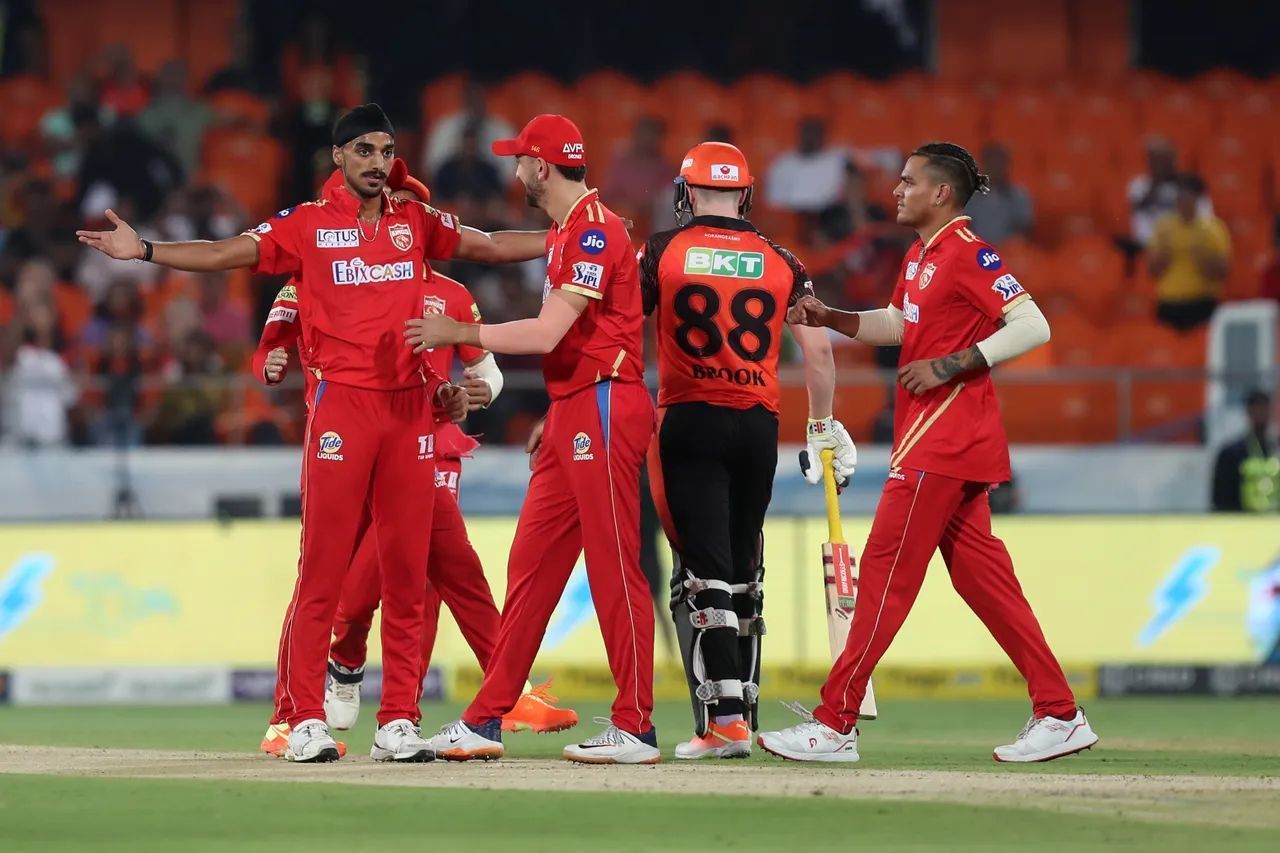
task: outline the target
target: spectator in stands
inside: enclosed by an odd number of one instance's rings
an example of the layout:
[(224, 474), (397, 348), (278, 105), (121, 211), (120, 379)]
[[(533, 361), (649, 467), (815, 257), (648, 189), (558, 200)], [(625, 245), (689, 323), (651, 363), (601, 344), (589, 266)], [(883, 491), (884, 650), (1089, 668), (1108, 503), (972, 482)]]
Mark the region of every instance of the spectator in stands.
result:
[(1204, 184), (1196, 175), (1183, 175), (1177, 181), (1176, 210), (1165, 214), (1156, 222), (1148, 250), (1150, 272), (1156, 280), (1158, 320), (1180, 331), (1187, 331), (1208, 321), (1220, 300), (1231, 257), (1230, 237), (1225, 225), (1212, 214), (1202, 214), (1200, 201), (1204, 194)]
[(208, 94), (231, 90), (262, 94), (265, 76), (255, 72), (253, 57), (253, 34), (251, 29), (243, 20), (239, 20), (231, 27), (230, 42), (231, 55), (228, 64), (214, 72), (205, 83), (203, 91)]
[(142, 438), (142, 430), (137, 417), (137, 409), (143, 372), (143, 366), (135, 328), (127, 324), (117, 324), (108, 329), (105, 345), (98, 359), (95, 374), (103, 387), (103, 409), (90, 426), (93, 442), (101, 446), (130, 447), (140, 445)]
[[(197, 184), (178, 191), (171, 195), (166, 205), (166, 213), (158, 224), (164, 240), (172, 241), (205, 240), (215, 241), (235, 236), (243, 231), (247, 222), (246, 214), (232, 195), (219, 187), (206, 184)], [(329, 171), (325, 173), (325, 178), (332, 170), (332, 160), (329, 158)]]
[[(1158, 137), (1152, 137), (1147, 140), (1146, 147), (1148, 170), (1147, 174), (1134, 177), (1128, 185), (1127, 194), (1131, 208), (1131, 237), (1141, 247), (1147, 246), (1153, 235), (1156, 221), (1164, 215), (1174, 211), (1177, 205), (1178, 187), (1177, 152), (1168, 140)], [(1212, 206), (1206, 195), (1200, 203), (1200, 214), (1212, 214)]]
[(629, 143), (615, 153), (607, 170), (603, 194), (620, 214), (636, 221), (635, 233), (646, 234), (672, 226), (672, 176), (678, 169), (663, 157), (661, 146), (666, 127), (658, 117), (644, 116), (636, 120)]
[[(156, 266), (112, 259), (101, 253), (78, 246), (80, 253), (74, 269), (73, 280), (79, 285), (95, 304), (102, 302), (113, 282), (129, 281), (143, 288), (159, 279), (160, 271)], [(95, 191), (98, 198), (107, 198), (111, 200), (109, 205), (122, 217), (136, 213), (132, 199), (116, 197), (111, 189), (105, 185)], [(150, 226), (142, 225), (137, 228), (140, 237), (152, 240), (160, 239), (158, 232)], [(87, 221), (98, 224), (105, 224), (106, 220), (100, 217), (101, 206), (98, 213)], [(94, 202), (94, 194), (89, 194), (81, 209)]]
[(51, 306), (38, 305), (26, 312), (21, 322), (21, 340), (5, 383), (3, 419), (5, 442), (25, 447), (49, 447), (67, 445), (70, 433), (68, 413), (78, 397), (78, 390), (67, 366), (59, 354), (59, 336), (55, 311)]
[(199, 290), (199, 299), (202, 316), (202, 330), (220, 351), (223, 347), (244, 345), (249, 342), (250, 326), (248, 313), (245, 308), (228, 297), (228, 274), (224, 271), (199, 273), (196, 277)]
[(142, 132), (135, 121), (121, 119), (95, 139), (86, 152), (78, 178), (80, 208), (85, 217), (97, 214), (106, 207), (116, 207), (120, 198), (128, 196), (136, 203), (137, 215), (149, 222), (170, 193), (182, 183), (183, 172), (176, 158)]
[(186, 65), (178, 59), (167, 63), (161, 68), (156, 78), (154, 93), (149, 105), (139, 118), (139, 127), (175, 157), (186, 175), (194, 175), (199, 167), (200, 147), (205, 131), (213, 121), (214, 115), (209, 106), (188, 96), (188, 81)]
[(1259, 297), (1280, 302), (1280, 214), (1273, 219), (1273, 247), (1262, 269), (1259, 291)]
[(469, 79), (464, 88), (464, 106), (461, 112), (439, 118), (431, 118), (428, 128), (429, 134), (423, 149), (422, 163), (428, 174), (435, 175), (443, 164), (455, 154), (462, 145), (464, 132), (469, 127), (475, 128), (481, 156), (492, 164), (501, 176), (506, 176), (511, 167), (500, 158), (492, 154), (491, 145), (494, 140), (514, 137), (514, 129), (506, 121), (488, 114), (485, 89), (481, 84)]
[(803, 213), (816, 213), (838, 202), (844, 188), (845, 171), (849, 158), (847, 152), (840, 148), (826, 146), (826, 123), (821, 118), (812, 117), (801, 120), (798, 127), (798, 147), (778, 156), (768, 171), (765, 187), (765, 200), (769, 205)]
[(81, 344), (95, 350), (104, 348), (111, 330), (122, 327), (132, 329), (135, 346), (143, 347), (151, 344), (151, 336), (142, 324), (144, 305), (135, 283), (128, 279), (120, 279), (111, 283), (102, 302), (94, 310), (94, 314), (81, 332)]
[(703, 141), (718, 142), (723, 142), (729, 144), (734, 144), (732, 129), (726, 124), (719, 122), (715, 122), (708, 126), (702, 137)]
[(1239, 439), (1222, 447), (1217, 456), (1214, 468), (1211, 501), (1213, 510), (1220, 512), (1275, 512), (1280, 509), (1280, 454), (1277, 450), (1277, 444), (1270, 431), (1271, 397), (1263, 390), (1254, 390), (1247, 395), (1245, 403), (1248, 426), (1247, 432)]
[(296, 103), (321, 101), (334, 104), (343, 109), (365, 101), (363, 83), (365, 75), (360, 67), (361, 60), (343, 47), (340, 43), (340, 34), (332, 27), (329, 16), (319, 13), (311, 13), (302, 21), (295, 41), (285, 47), (281, 61), (281, 77), (286, 98)]
[(54, 247), (61, 240), (65, 241), (65, 229), (60, 227), (58, 220), (58, 204), (54, 188), (48, 181), (34, 179), (19, 183), (13, 198), (16, 223), (6, 236), (0, 256), (0, 280), (12, 282), (20, 265), (33, 258), (45, 258), (54, 253)]
[(464, 201), (482, 206), (502, 197), (504, 183), (493, 163), (482, 155), (478, 125), (470, 124), (463, 129), (458, 150), (442, 164), (435, 177), (432, 189), (443, 201), (453, 202)]
[(215, 424), (222, 396), (209, 380), (221, 373), (221, 364), (211, 340), (202, 332), (195, 332), (178, 344), (176, 357), (165, 367), (164, 372), (168, 385), (159, 404), (151, 436), (155, 444), (206, 445), (217, 443)]
[(113, 45), (103, 52), (102, 63), (106, 68), (106, 75), (100, 84), (98, 94), (99, 102), (114, 118), (135, 118), (147, 108), (150, 97), (148, 86), (139, 74), (130, 51), (123, 45)]
[(54, 174), (58, 179), (72, 179), (78, 173), (83, 156), (100, 122), (100, 108), (90, 80), (83, 72), (72, 78), (66, 90), (66, 102), (48, 111), (41, 119), (40, 130), (43, 143), (51, 155)]
[(981, 163), (990, 179), (990, 190), (987, 194), (976, 193), (965, 207), (965, 213), (971, 217), (973, 230), (987, 241), (998, 246), (1015, 236), (1028, 237), (1034, 224), (1034, 215), (1031, 197), (1025, 188), (1011, 182), (1009, 172), (1010, 152), (1002, 143), (990, 143), (983, 148)]

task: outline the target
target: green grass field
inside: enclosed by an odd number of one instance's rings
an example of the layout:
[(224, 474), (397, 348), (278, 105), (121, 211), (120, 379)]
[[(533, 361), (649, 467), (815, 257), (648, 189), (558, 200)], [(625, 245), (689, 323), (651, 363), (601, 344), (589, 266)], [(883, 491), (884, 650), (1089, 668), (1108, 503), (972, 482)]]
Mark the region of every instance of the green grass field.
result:
[[(306, 781), (278, 784), (300, 768), (264, 757), (222, 757), (237, 768), (237, 778), (202, 778), (198, 761), (170, 778), (136, 778), (133, 772), (78, 769), (74, 759), (51, 770), (14, 745), (252, 753), (265, 726), (267, 707), (258, 705), (185, 708), (0, 708), (0, 850), (382, 850), (403, 842), (447, 850), (932, 849), (1274, 849), (1280, 828), (1280, 708), (1274, 700), (1128, 700), (1095, 700), (1087, 710), (1103, 741), (1089, 753), (1043, 765), (1011, 767), (992, 762), (990, 747), (1013, 738), (1028, 712), (1020, 702), (883, 701), (882, 719), (862, 726), (862, 762), (852, 767), (818, 769), (759, 756), (706, 768), (675, 765), (669, 750), (687, 735), (688, 709), (682, 702), (660, 706), (655, 715), (667, 763), (659, 768), (565, 768), (553, 760), (573, 735), (597, 730), (589, 718), (607, 712), (602, 705), (578, 705), (585, 724), (571, 734), (509, 736), (508, 761), (499, 767), (374, 767), (365, 757), (374, 724), (370, 713), (346, 736), (352, 756), (338, 765), (306, 769)], [(423, 727), (432, 729), (457, 715), (456, 705), (426, 704)], [(765, 707), (764, 727), (787, 725), (796, 718), (776, 704)], [(309, 781), (362, 766), (361, 782)], [(509, 771), (529, 780), (528, 791), (499, 778)], [(698, 793), (666, 793), (662, 779)], [(414, 780), (429, 779), (452, 787), (416, 787)], [(545, 789), (571, 777), (576, 789)], [(751, 779), (745, 791), (735, 777)]]

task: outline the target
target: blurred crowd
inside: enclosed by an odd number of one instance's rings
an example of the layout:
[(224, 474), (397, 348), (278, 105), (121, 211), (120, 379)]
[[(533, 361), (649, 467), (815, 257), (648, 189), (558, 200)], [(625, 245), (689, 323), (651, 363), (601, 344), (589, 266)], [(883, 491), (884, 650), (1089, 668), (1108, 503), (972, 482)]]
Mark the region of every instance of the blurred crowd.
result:
[[(278, 282), (246, 273), (190, 275), (108, 258), (77, 245), (74, 230), (101, 225), (109, 207), (152, 240), (221, 239), (241, 232), (280, 207), (312, 196), (331, 170), (329, 128), (344, 107), (365, 101), (368, 58), (346, 50), (329, 22), (310, 18), (282, 49), (277, 79), (265, 79), (251, 64), (252, 31), (235, 27), (224, 67), (193, 81), (182, 61), (171, 61), (146, 75), (123, 45), (103, 49), (60, 87), (50, 77), (42, 28), (22, 33), (0, 84), (0, 102), (7, 119), (0, 133), (0, 441), (16, 445), (267, 444), (296, 440), (303, 410), (297, 385), (264, 390), (245, 369)], [(731, 122), (709, 120), (678, 132), (652, 100), (612, 136), (594, 138), (588, 116), (589, 178), (612, 208), (636, 222), (636, 240), (672, 225), (672, 180), (684, 147), (702, 138), (732, 141), (745, 149), (757, 173), (757, 222), (764, 231), (802, 254), (824, 299), (855, 310), (885, 305), (911, 234), (893, 225), (892, 186), (905, 151), (893, 144), (852, 145), (815, 112), (799, 114), (772, 149)], [(1041, 290), (1034, 271), (1069, 245), (1102, 253), (1122, 292), (1143, 296), (1101, 306), (1104, 310), (1137, 312), (1177, 334), (1201, 331), (1219, 303), (1232, 294), (1280, 299), (1280, 264), (1275, 253), (1247, 258), (1249, 292), (1228, 292), (1242, 262), (1206, 184), (1168, 139), (1136, 137), (1125, 143), (1145, 152), (1140, 174), (1115, 176), (1110, 190), (1128, 206), (1128, 221), (1048, 241), (1040, 207), (1058, 202), (1028, 187), (1011, 147), (996, 139), (976, 152), (993, 190), (970, 203), (974, 230), (1017, 259), (1050, 317), (1086, 315), (1099, 307), (1067, 286)], [(513, 133), (526, 114), (556, 106), (530, 102), (517, 111), (494, 109), (494, 89), (461, 77), (448, 104), (401, 122), (400, 153), (432, 189), (433, 203), (484, 229), (546, 227), (514, 186), (510, 165), (490, 155), (489, 142)], [(510, 268), (441, 265), (471, 288), (487, 321), (530, 316), (539, 310), (543, 269), (537, 262)], [(492, 411), (481, 413), (472, 427), (498, 440), (523, 440), (524, 426), (546, 403), (541, 391), (515, 383)], [(893, 366), (897, 353), (848, 346), (839, 352), (842, 363)], [(892, 430), (891, 412), (880, 412), (857, 438), (885, 440)], [(506, 371), (538, 367), (535, 359), (504, 358)], [(1070, 355), (1048, 363), (1073, 364)]]

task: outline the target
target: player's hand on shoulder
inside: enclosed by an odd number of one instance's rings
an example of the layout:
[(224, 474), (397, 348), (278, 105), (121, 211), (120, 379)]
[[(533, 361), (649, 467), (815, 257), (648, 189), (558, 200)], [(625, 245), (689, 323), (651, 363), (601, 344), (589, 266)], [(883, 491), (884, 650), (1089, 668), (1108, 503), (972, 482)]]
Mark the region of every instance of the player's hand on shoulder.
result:
[(817, 327), (822, 327), (826, 325), (831, 310), (815, 296), (804, 295), (787, 311), (786, 322), (793, 325)]
[(534, 469), (539, 452), (540, 453), (545, 422), (545, 416), (533, 425), (526, 443), (526, 452), (530, 457), (529, 463), (530, 471)]
[(809, 420), (806, 431), (806, 450), (802, 452), (800, 461), (802, 473), (806, 481), (812, 484), (820, 483), (823, 476), (821, 458), (822, 451), (829, 450), (833, 453), (832, 465), (839, 488), (844, 488), (855, 471), (857, 462), (857, 449), (849, 434), (840, 422), (832, 417)]
[(288, 351), (283, 347), (276, 347), (267, 354), (264, 366), (264, 377), (269, 384), (277, 384), (283, 379), (287, 371), (288, 359)]
[(459, 423), (465, 419), (468, 408), (468, 394), (463, 387), (449, 383), (444, 383), (437, 388), (436, 397), (437, 404), (447, 413), (453, 423)]

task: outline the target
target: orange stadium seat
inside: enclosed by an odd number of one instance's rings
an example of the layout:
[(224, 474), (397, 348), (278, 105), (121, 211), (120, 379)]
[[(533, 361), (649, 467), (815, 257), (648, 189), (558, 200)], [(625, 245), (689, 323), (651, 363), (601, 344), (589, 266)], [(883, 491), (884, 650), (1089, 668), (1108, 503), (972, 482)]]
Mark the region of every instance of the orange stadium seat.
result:
[(38, 130), (40, 121), (44, 114), (61, 103), (61, 93), (49, 83), (32, 75), (16, 75), (0, 80), (0, 111), (4, 115), (0, 125), (0, 142), (9, 145), (17, 145), (31, 140)]
[(1011, 442), (1026, 443), (1080, 443), (1113, 441), (1117, 435), (1118, 411), (1114, 386), (1108, 381), (1055, 381), (1041, 382), (1018, 378), (1017, 373), (1004, 373), (995, 384), (1007, 433)]
[(1042, 147), (1050, 144), (1063, 134), (1065, 126), (1064, 116), (1067, 108), (1062, 98), (1053, 95), (1044, 87), (1020, 87), (1003, 93), (988, 105), (987, 131), (990, 138), (1023, 148), (1030, 144)]
[(490, 95), (491, 110), (506, 119), (516, 127), (520, 127), (535, 115), (543, 113), (557, 113), (570, 116), (579, 115), (575, 93), (547, 75), (539, 72), (523, 72), (512, 76), (495, 86)]
[(923, 93), (921, 98), (912, 109), (915, 117), (915, 131), (919, 137), (919, 141), (940, 140), (952, 141), (965, 147), (976, 153), (986, 136), (984, 127), (985, 105), (969, 86), (948, 84), (939, 82)]
[(1024, 177), (1035, 201), (1036, 209), (1035, 236), (1045, 245), (1054, 245), (1067, 237), (1090, 232), (1094, 228), (1098, 197), (1092, 178), (1087, 175), (1077, 175), (1051, 162), (1045, 164), (1044, 170), (1034, 175)]
[(599, 125), (603, 116), (608, 115), (612, 122), (620, 121), (625, 124), (624, 131), (628, 132), (635, 119), (647, 114), (660, 115), (648, 90), (633, 78), (611, 68), (591, 72), (573, 84), (578, 96), (583, 123)]
[(1085, 367), (1107, 365), (1109, 361), (1104, 345), (1108, 332), (1091, 318), (1077, 310), (1059, 314), (1054, 314), (1049, 317), (1055, 364), (1060, 367)]
[(466, 82), (466, 75), (455, 72), (438, 77), (423, 86), (420, 95), (420, 105), (421, 121), (424, 128), (429, 128), (435, 121), (458, 112), (462, 109)]
[(1066, 75), (1070, 61), (1070, 28), (1068, 24), (1068, 0), (1040, 0), (1033, 4), (1015, 0), (986, 0), (980, 14), (986, 22), (998, 22), (989, 28), (986, 46), (989, 66), (994, 75), (1007, 79), (1048, 81)]
[(240, 90), (227, 89), (218, 92), (208, 97), (207, 103), (224, 123), (236, 124), (264, 131), (270, 121), (271, 109), (267, 101), (250, 93)]
[(712, 123), (726, 123), (737, 132), (744, 124), (744, 119), (735, 100), (727, 89), (699, 72), (686, 70), (672, 72), (658, 79), (652, 86), (652, 95), (656, 104), (668, 105), (679, 104), (681, 120), (700, 127), (699, 133)]
[(1269, 217), (1252, 214), (1225, 214), (1219, 211), (1227, 226), (1232, 240), (1232, 261), (1225, 294), (1226, 299), (1248, 299), (1257, 295), (1259, 284), (1259, 270), (1270, 252), (1272, 243), (1272, 231)]
[(745, 117), (744, 122), (750, 133), (755, 128), (775, 123), (793, 129), (799, 119), (804, 117), (806, 103), (800, 98), (801, 87), (791, 80), (774, 73), (753, 73), (743, 77), (730, 87), (730, 95), (735, 101), (740, 114)]
[(1202, 169), (1215, 210), (1221, 217), (1254, 217), (1260, 220), (1266, 220), (1268, 212), (1264, 174), (1260, 163), (1239, 164), (1244, 167), (1224, 166)]
[(1117, 300), (1124, 283), (1124, 260), (1108, 238), (1097, 236), (1082, 236), (1066, 241), (1054, 252), (1053, 259), (1056, 274), (1069, 284), (1077, 299), (1080, 309), (1102, 325), (1109, 321), (1109, 312)]
[(833, 71), (818, 77), (805, 87), (807, 97), (816, 98), (816, 102), (826, 105), (822, 111), (824, 114), (835, 115), (851, 106), (857, 98), (860, 90), (866, 83), (865, 79), (849, 71)]
[(1217, 105), (1199, 95), (1194, 90), (1184, 87), (1173, 87), (1149, 95), (1138, 104), (1144, 133), (1160, 135), (1173, 141), (1183, 155), (1194, 161), (1196, 152), (1211, 138), (1217, 119)]
[[(280, 142), (268, 134), (237, 128), (214, 128), (205, 135), (202, 153), (203, 177), (205, 181), (219, 185), (231, 193), (254, 219), (264, 217), (277, 207), (280, 184), (286, 162), (286, 154)], [(245, 163), (253, 163), (254, 169), (244, 169)]]
[(1133, 105), (1127, 93), (1118, 88), (1098, 88), (1081, 91), (1064, 106), (1066, 128), (1091, 137), (1102, 144), (1114, 148), (1140, 144), (1140, 134)]
[(910, 105), (897, 96), (891, 87), (865, 80), (858, 88), (852, 100), (845, 104), (830, 118), (830, 129), (833, 140), (846, 144), (861, 146), (887, 145), (910, 151), (921, 140)]
[(77, 285), (66, 282), (58, 282), (54, 289), (54, 302), (60, 328), (69, 337), (74, 338), (78, 336), (93, 315), (93, 304), (87, 293)]

